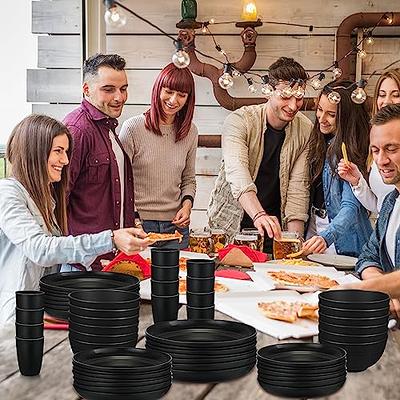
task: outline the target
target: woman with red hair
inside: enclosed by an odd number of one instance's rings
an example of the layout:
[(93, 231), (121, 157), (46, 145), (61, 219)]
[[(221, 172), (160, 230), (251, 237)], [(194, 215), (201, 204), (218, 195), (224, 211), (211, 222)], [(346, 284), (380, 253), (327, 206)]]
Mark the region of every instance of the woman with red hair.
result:
[(198, 135), (196, 126), (192, 123), (195, 100), (195, 89), (193, 76), (187, 68), (180, 69), (170, 63), (159, 74), (153, 86), (150, 109), (143, 114), (131, 118), (124, 122), (120, 134), (120, 138), (125, 150), (131, 159), (134, 177), (135, 203), (145, 232), (172, 233), (177, 230), (184, 235), (182, 242), (179, 246), (176, 242), (163, 242), (163, 246), (186, 248), (188, 243), (190, 216), (196, 190), (195, 171), (195, 163)]

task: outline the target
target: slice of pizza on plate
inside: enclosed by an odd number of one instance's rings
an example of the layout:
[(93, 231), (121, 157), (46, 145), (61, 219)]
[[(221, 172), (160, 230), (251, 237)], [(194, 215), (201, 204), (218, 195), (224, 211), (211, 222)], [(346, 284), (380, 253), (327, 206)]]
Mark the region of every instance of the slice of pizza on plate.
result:
[(174, 233), (160, 233), (150, 232), (147, 234), (147, 238), (151, 240), (153, 242), (163, 241), (178, 240), (180, 244), (181, 240), (182, 242), (183, 235), (179, 232), (176, 229)]
[(268, 276), (274, 280), (274, 281), (283, 286), (291, 286), (310, 287), (314, 287), (322, 289), (328, 289), (338, 285), (338, 282), (324, 275), (301, 273), (281, 271), (268, 271)]
[(295, 322), (300, 318), (307, 318), (315, 320), (315, 318), (318, 318), (317, 312), (318, 306), (306, 303), (299, 302), (277, 301), (270, 302), (259, 302), (258, 307), (265, 317), (272, 319), (278, 320), (291, 323)]

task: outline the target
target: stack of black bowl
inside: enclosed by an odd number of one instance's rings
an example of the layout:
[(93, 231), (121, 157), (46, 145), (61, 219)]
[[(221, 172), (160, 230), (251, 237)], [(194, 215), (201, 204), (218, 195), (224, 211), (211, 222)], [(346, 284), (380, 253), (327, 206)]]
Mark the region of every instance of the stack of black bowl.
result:
[(48, 314), (61, 319), (68, 320), (69, 304), (68, 295), (73, 291), (79, 291), (89, 289), (115, 289), (139, 292), (140, 283), (138, 278), (124, 274), (108, 272), (66, 272), (64, 273), (58, 273), (47, 275), (41, 278), (40, 283), (40, 288), (45, 294), (45, 310)]
[(284, 343), (265, 347), (260, 349), (257, 354), (258, 381), (261, 387), (267, 392), (276, 396), (296, 398), (306, 398), (327, 396), (336, 392), (344, 385), (346, 378), (346, 352), (342, 349), (328, 345), (308, 343)]
[(141, 349), (122, 348), (105, 348), (79, 352), (73, 356), (73, 385), (78, 394), (88, 400), (153, 400), (158, 399), (165, 395), (170, 388), (172, 379), (171, 370), (171, 359), (169, 355), (158, 352)]
[(188, 319), (214, 319), (215, 303), (215, 294), (214, 290), (215, 274), (215, 261), (207, 259), (193, 259), (187, 261), (187, 291), (186, 295), (187, 299), (187, 315)]
[(337, 290), (319, 293), (319, 339), (320, 343), (332, 344), (344, 348), (347, 353), (347, 371), (352, 372), (363, 371), (377, 362), (383, 354), (386, 344), (388, 333), (389, 295), (379, 292), (356, 290)]
[(122, 347), (135, 346), (138, 338), (138, 329), (140, 297), (136, 292), (132, 292), (110, 289), (102, 290), (89, 290), (73, 292), (69, 295), (70, 304), (69, 323), (69, 338), (71, 347), (74, 353), (78, 351), (110, 346), (117, 347)]
[(40, 291), (16, 291), (16, 344), (18, 364), (21, 374), (27, 376), (34, 376), (39, 374), (41, 369), (43, 355), (44, 337), (44, 325), (43, 321), (44, 309), (44, 293)]
[(146, 329), (146, 348), (170, 354), (172, 358), (174, 380), (206, 383), (227, 381), (241, 377), (253, 369), (256, 358), (256, 330), (252, 327), (238, 322), (211, 320), (178, 320), (180, 321), (160, 322)]

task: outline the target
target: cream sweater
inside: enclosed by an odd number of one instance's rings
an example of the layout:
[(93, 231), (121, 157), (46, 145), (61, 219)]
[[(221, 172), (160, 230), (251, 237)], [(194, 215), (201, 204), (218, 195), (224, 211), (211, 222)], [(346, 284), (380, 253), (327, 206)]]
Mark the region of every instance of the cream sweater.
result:
[(198, 134), (196, 126), (192, 124), (189, 134), (179, 142), (175, 142), (175, 134), (172, 125), (160, 125), (162, 136), (157, 135), (145, 128), (145, 118), (143, 114), (127, 119), (123, 124), (119, 137), (126, 152), (130, 157), (132, 164), (134, 180), (135, 206), (142, 220), (171, 221), (181, 207), (181, 200), (186, 194), (195, 197), (196, 188), (195, 171), (195, 165)]

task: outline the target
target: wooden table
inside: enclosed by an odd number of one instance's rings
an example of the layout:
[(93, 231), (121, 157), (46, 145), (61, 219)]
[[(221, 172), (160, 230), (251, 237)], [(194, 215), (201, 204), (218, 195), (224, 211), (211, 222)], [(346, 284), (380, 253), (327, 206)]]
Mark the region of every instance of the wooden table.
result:
[[(45, 351), (41, 373), (36, 377), (25, 377), (20, 375), (17, 365), (15, 346), (15, 337), (14, 325), (0, 329), (0, 400), (76, 400), (81, 399), (74, 390), (72, 384), (72, 355), (66, 331), (45, 330)], [(349, 373), (344, 387), (338, 393), (328, 398), (334, 400), (400, 400), (399, 380), (400, 376), (400, 331), (390, 331), (385, 352), (379, 362), (367, 370), (359, 373)], [(164, 399), (171, 400), (243, 400), (274, 399), (278, 398), (264, 392), (257, 382), (257, 371), (255, 367), (248, 375), (234, 381), (216, 384), (192, 384), (184, 382), (174, 382), (170, 390)], [(139, 341), (137, 347), (144, 347), (144, 332), (147, 326), (152, 325), (151, 307), (147, 302), (141, 305), (139, 332)], [(274, 338), (259, 332), (257, 346), (258, 348), (279, 342)], [(185, 318), (185, 307), (181, 307), (179, 318)], [(216, 319), (231, 319), (217, 312)]]

